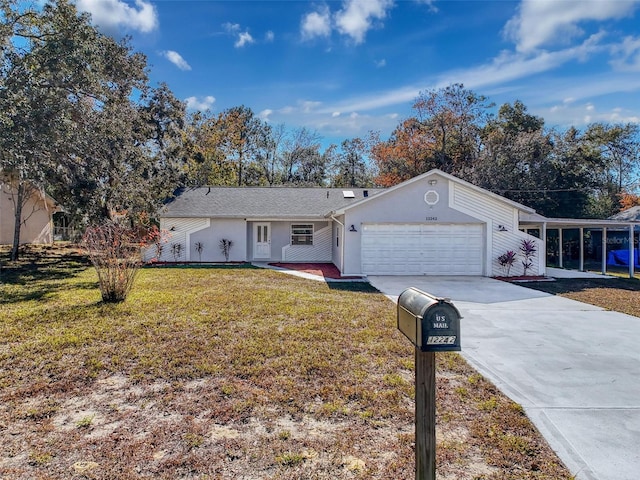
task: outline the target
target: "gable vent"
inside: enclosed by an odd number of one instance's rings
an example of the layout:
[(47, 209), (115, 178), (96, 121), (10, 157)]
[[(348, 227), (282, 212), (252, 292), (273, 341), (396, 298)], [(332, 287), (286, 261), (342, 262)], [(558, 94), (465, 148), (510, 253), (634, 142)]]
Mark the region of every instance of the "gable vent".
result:
[(343, 197), (346, 198), (355, 198), (355, 195), (353, 191), (348, 190), (344, 190), (343, 193)]

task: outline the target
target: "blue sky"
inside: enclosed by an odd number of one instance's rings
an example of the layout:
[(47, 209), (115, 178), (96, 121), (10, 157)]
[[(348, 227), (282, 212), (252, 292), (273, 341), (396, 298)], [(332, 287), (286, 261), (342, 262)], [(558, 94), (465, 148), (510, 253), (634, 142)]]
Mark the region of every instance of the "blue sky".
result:
[(118, 36), (131, 35), (133, 48), (148, 55), (152, 83), (164, 82), (192, 109), (209, 109), (214, 112), (244, 104), (273, 125), (284, 123), (288, 128), (307, 127), (320, 133), (327, 142), (339, 142), (377, 129), (385, 139), (402, 119), (411, 115), (413, 101), (420, 92), (460, 82), (499, 105), (521, 99), (531, 112), (544, 118), (548, 126), (575, 126), (582, 128), (593, 122), (640, 122), (640, 0), (573, 1), (569, 0), (477, 1), (399, 0), (290, 1), (244, 0), (223, 1), (75, 0), (80, 9), (91, 13), (95, 24), (105, 32)]

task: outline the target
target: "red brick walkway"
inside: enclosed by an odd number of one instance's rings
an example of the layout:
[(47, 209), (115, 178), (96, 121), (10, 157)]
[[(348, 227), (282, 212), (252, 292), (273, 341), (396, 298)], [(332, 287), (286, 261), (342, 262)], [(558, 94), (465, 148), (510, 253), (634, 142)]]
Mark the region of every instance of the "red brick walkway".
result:
[(342, 277), (338, 269), (335, 265), (328, 263), (270, 263), (269, 265), (281, 268), (303, 272), (331, 279), (359, 279), (362, 277)]

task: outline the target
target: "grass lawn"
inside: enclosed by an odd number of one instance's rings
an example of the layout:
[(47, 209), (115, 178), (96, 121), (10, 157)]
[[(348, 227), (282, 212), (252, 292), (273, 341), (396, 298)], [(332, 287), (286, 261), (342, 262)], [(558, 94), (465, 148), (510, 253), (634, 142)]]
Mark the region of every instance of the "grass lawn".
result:
[(640, 283), (639, 279), (623, 278), (595, 278), (593, 279), (558, 279), (553, 282), (530, 282), (521, 285), (527, 287), (594, 305), (610, 310), (629, 314), (640, 318)]
[[(83, 258), (72, 251), (31, 250), (17, 266), (4, 262), (0, 287), (0, 477), (4, 479), (341, 479), (414, 479), (413, 424), (413, 348), (396, 328), (395, 305), (365, 283), (327, 284), (271, 271), (247, 268), (143, 268), (127, 301), (116, 305), (101, 304), (96, 275)], [(438, 354), (437, 393), (438, 480), (539, 479), (555, 480), (572, 478), (524, 415), (522, 408), (505, 397), (454, 353)]]

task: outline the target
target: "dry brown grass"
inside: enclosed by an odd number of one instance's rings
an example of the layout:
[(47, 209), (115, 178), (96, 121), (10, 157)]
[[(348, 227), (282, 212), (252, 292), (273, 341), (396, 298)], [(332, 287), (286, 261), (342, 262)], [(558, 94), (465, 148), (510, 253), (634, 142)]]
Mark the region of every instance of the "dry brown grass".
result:
[[(95, 479), (413, 479), (413, 350), (396, 328), (394, 304), (365, 284), (351, 283), (330, 286), (269, 271), (244, 268), (152, 268), (143, 270), (126, 303), (112, 305), (102, 304), (95, 274), (77, 252), (37, 251), (27, 254), (19, 265), (5, 265), (0, 298), (0, 479)], [(565, 479), (572, 478), (519, 408), (467, 365), (458, 354), (438, 354), (437, 395), (438, 479)]]
[(523, 284), (523, 286), (562, 296), (586, 303), (602, 307), (606, 309), (640, 317), (640, 303), (639, 299), (640, 285), (640, 279), (620, 278), (594, 279), (558, 279), (553, 282), (534, 282)]

